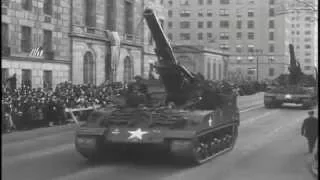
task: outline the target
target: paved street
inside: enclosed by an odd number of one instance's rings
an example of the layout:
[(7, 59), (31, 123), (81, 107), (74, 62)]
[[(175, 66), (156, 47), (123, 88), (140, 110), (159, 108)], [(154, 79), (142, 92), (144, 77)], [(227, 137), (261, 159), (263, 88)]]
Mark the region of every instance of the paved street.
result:
[(75, 126), (73, 125), (58, 127), (3, 135), (2, 168), (2, 178), (5, 180), (43, 180), (47, 179), (62, 180), (114, 179), (147, 180), (210, 180), (214, 179), (221, 180), (265, 180), (269, 179), (294, 180), (311, 180), (315, 179), (310, 172), (308, 168), (308, 159), (306, 143), (304, 138), (300, 136), (300, 125), (307, 114), (307, 110), (301, 110), (294, 107), (278, 109), (266, 109), (260, 105), (251, 107), (246, 103), (247, 108), (241, 110), (241, 122), (239, 132), (239, 137), (234, 150), (207, 163), (196, 167), (183, 167), (172, 165), (167, 161), (163, 161), (156, 158), (152, 159), (135, 161), (131, 160), (124, 160), (117, 162), (107, 162), (100, 164), (90, 164), (76, 152), (73, 143), (74, 133), (71, 129)]

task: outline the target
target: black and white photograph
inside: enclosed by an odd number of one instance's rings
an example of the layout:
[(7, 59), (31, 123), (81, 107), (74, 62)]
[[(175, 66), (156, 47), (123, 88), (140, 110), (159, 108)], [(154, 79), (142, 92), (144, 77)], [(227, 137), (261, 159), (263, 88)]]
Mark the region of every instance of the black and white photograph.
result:
[(318, 101), (318, 0), (1, 0), (1, 53), (2, 89), (1, 93), (2, 135), (2, 168), (1, 179), (6, 180), (313, 180), (318, 179), (318, 148), (319, 144)]

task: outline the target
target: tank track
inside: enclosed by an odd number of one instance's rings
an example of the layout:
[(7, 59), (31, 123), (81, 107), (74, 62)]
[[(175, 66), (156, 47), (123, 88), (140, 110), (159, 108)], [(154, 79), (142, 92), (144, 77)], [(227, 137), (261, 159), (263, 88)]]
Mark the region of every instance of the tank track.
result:
[(234, 126), (229, 126), (225, 128), (218, 130), (220, 133), (215, 130), (198, 135), (192, 142), (191, 144), (190, 151), (186, 153), (173, 152), (173, 154), (178, 161), (187, 162), (198, 165), (206, 162), (231, 150), (232, 150), (234, 146), (237, 139), (238, 133), (238, 128), (235, 124)]

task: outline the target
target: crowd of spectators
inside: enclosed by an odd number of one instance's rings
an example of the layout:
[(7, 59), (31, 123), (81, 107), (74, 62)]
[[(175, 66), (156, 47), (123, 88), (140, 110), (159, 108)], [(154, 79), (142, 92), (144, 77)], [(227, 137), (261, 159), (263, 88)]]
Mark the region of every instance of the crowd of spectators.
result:
[(99, 86), (91, 85), (74, 85), (69, 82), (64, 82), (57, 85), (55, 89), (47, 89), (37, 88), (37, 89), (24, 85), (20, 88), (16, 88), (14, 89), (2, 86), (2, 117), (3, 127), (2, 132), (6, 132), (15, 129), (28, 129), (40, 126), (51, 126), (57, 124), (64, 124), (69, 116), (65, 111), (66, 108), (86, 108), (94, 105), (103, 106), (107, 105), (110, 101), (111, 96), (120, 93), (122, 87), (122, 83), (106, 83)]

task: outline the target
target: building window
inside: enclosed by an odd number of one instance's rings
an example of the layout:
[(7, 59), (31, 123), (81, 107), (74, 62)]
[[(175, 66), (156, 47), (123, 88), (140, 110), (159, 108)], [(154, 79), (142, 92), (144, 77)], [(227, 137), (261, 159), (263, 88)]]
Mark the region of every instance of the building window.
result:
[(107, 25), (107, 29), (112, 30), (116, 30), (116, 15), (117, 13), (116, 8), (117, 10), (116, 5), (116, 0), (107, 0), (107, 8), (106, 6), (107, 13), (106, 11), (107, 15), (107, 19), (106, 17), (107, 23), (106, 23)]
[(275, 0), (269, 0), (269, 4), (272, 5), (276, 4), (275, 3)]
[(210, 62), (208, 62), (207, 65), (207, 78), (208, 80), (211, 79), (211, 69)]
[(242, 48), (241, 45), (237, 45), (236, 47), (236, 51), (237, 53), (241, 53), (242, 52)]
[(253, 9), (249, 9), (248, 12), (248, 17), (254, 17), (254, 10)]
[(269, 44), (269, 52), (271, 53), (275, 51), (274, 44)]
[(203, 17), (203, 10), (199, 10), (198, 15), (199, 17)]
[(129, 56), (127, 56), (126, 58), (125, 56), (124, 63), (124, 73), (123, 71), (124, 75), (123, 73), (124, 82), (127, 83), (132, 80), (134, 75), (133, 62)]
[(9, 69), (7, 68), (1, 68), (2, 72), (2, 82), (4, 85), (9, 77)]
[(220, 4), (229, 4), (231, 2), (228, 0), (220, 0)]
[(222, 66), (219, 62), (218, 69), (219, 80), (222, 80)]
[(254, 33), (252, 32), (248, 32), (248, 39), (250, 40), (254, 40)]
[(247, 28), (251, 29), (254, 28), (254, 21), (253, 20), (249, 20), (247, 26)]
[(296, 34), (299, 35), (301, 33), (298, 31), (296, 31)]
[(52, 31), (46, 30), (43, 31), (44, 35), (43, 42), (43, 47), (44, 51), (52, 51)]
[(305, 56), (311, 56), (311, 52), (305, 52)]
[(180, 28), (182, 29), (186, 29), (190, 28), (190, 22), (186, 21), (182, 21), (181, 23), (180, 21)]
[(236, 34), (236, 38), (239, 40), (243, 39), (242, 38), (242, 32), (237, 32)]
[(43, 4), (43, 8), (44, 14), (51, 15), (52, 15), (52, 0), (44, 0)]
[(307, 44), (305, 45), (305, 49), (311, 49), (311, 45)]
[(96, 0), (85, 0), (85, 25), (89, 27), (95, 27), (96, 25)]
[(180, 17), (190, 17), (191, 13), (191, 11), (187, 10), (182, 10), (180, 13)]
[(198, 0), (198, 4), (201, 5), (203, 5), (204, 1), (205, 0)]
[(208, 21), (207, 24), (207, 28), (212, 28), (212, 21)]
[(48, 70), (44, 70), (46, 71), (43, 71), (43, 87), (44, 89), (48, 89), (52, 88), (52, 71)]
[(83, 67), (83, 80), (84, 84), (95, 84), (95, 65), (92, 53), (90, 52), (86, 52), (84, 56)]
[(24, 86), (32, 87), (32, 73), (31, 69), (22, 69), (21, 72), (22, 70), (21, 85)]
[(242, 27), (242, 21), (238, 20), (236, 23), (237, 29), (241, 29)]
[(222, 16), (229, 16), (229, 12), (228, 9), (220, 9), (219, 11), (219, 15)]
[(229, 45), (227, 44), (220, 44), (220, 49), (225, 50), (229, 50)]
[(270, 20), (269, 23), (269, 28), (272, 29), (273, 29), (275, 25), (274, 24), (274, 20)]
[(275, 11), (274, 8), (270, 8), (269, 11), (269, 16), (272, 17), (275, 15)]
[(168, 10), (168, 17), (172, 17), (173, 13), (172, 10)]
[(255, 0), (249, 0), (248, 4), (252, 4), (251, 5), (255, 4)]
[(213, 71), (213, 80), (216, 80), (216, 63), (213, 63), (212, 69)]
[(306, 23), (305, 26), (306, 27), (308, 28), (312, 26), (311, 25), (310, 23)]
[(198, 40), (203, 40), (203, 33), (198, 33)]
[(207, 33), (207, 38), (209, 41), (212, 37), (212, 33)]
[[(254, 51), (254, 45), (248, 45), (248, 51), (249, 53), (253, 53)], [(250, 58), (249, 57), (249, 59), (250, 59)]]
[(229, 28), (229, 21), (223, 20), (221, 21), (220, 22), (220, 28)]
[(26, 26), (22, 26), (22, 30), (20, 31), (22, 31), (21, 44), (21, 50), (24, 52), (29, 52), (31, 49), (32, 44), (31, 43), (32, 36), (31, 35), (31, 28)]
[(309, 59), (305, 59), (305, 63), (311, 63), (311, 59), (307, 58)]
[(269, 32), (269, 40), (274, 40), (274, 32)]
[(168, 23), (168, 28), (171, 29), (172, 27), (172, 22), (170, 20)]
[(312, 20), (310, 16), (306, 16), (308, 17), (305, 17), (305, 21), (312, 21)]
[(189, 4), (189, 0), (180, 0), (180, 5), (183, 5), (188, 6)]
[(207, 15), (208, 17), (212, 17), (213, 15), (212, 10), (207, 10)]
[(308, 70), (306, 71), (311, 70), (311, 66), (304, 66), (304, 70)]
[(228, 40), (229, 38), (229, 33), (225, 32), (221, 32), (220, 35), (220, 40)]
[(274, 68), (269, 68), (269, 76), (272, 76), (270, 77), (274, 76)]
[(172, 34), (170, 33), (168, 33), (168, 39), (172, 41)]
[(188, 33), (180, 33), (180, 40), (190, 40), (190, 34)]
[(2, 23), (1, 32), (2, 35), (1, 38), (2, 47), (8, 47), (9, 41), (9, 33), (8, 24), (4, 23)]
[(203, 28), (203, 22), (198, 22), (198, 28)]
[(24, 10), (31, 11), (32, 9), (32, 0), (22, 0), (21, 4), (22, 2), (22, 7)]
[(173, 1), (171, 0), (169, 0), (168, 3), (171, 7), (173, 5)]
[(210, 5), (212, 5), (212, 0), (207, 0), (207, 4)]
[(311, 31), (305, 31), (305, 35), (311, 35)]
[(134, 8), (133, 3), (128, 1), (125, 1), (125, 25), (124, 23), (125, 27), (125, 33), (128, 34), (133, 34), (134, 32), (133, 33), (134, 19), (134, 11), (133, 13)]

